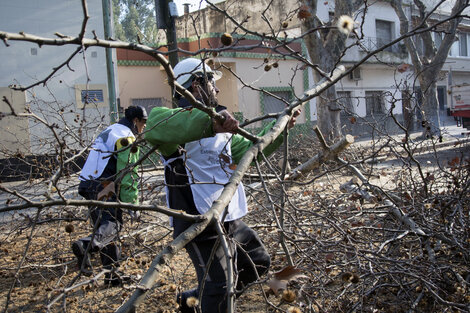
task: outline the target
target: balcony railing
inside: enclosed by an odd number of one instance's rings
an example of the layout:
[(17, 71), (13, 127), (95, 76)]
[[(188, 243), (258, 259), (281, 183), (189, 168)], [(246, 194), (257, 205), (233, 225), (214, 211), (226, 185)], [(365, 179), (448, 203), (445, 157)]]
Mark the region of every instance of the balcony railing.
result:
[[(383, 38), (371, 37), (366, 37), (361, 41), (362, 47), (361, 45), (361, 50), (366, 51), (371, 51), (376, 50), (382, 47), (388, 43)], [(402, 55), (402, 54), (406, 54), (406, 48), (403, 43), (397, 43), (382, 50), (389, 52)]]

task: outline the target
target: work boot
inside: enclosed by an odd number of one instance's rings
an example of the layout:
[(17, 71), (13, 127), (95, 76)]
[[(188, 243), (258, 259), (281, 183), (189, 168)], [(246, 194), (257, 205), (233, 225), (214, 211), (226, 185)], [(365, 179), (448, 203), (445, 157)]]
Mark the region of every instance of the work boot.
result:
[(88, 276), (92, 275), (92, 266), (90, 260), (90, 253), (85, 253), (86, 251), (86, 247), (85, 247), (83, 242), (79, 240), (75, 241), (72, 245), (72, 251), (74, 255), (75, 255), (77, 259), (77, 263), (78, 267), (82, 274), (86, 276)]

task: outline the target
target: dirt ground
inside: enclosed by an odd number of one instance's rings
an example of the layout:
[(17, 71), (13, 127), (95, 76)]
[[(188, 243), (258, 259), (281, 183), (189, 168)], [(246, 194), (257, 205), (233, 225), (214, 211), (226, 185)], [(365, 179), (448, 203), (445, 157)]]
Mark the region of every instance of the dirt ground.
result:
[[(400, 265), (386, 265), (387, 259), (408, 253), (407, 260), (420, 260), (420, 247), (415, 239), (405, 242), (406, 251), (389, 250), (378, 265), (372, 255), (386, 249), (380, 245), (389, 245), (390, 234), (385, 234), (391, 228), (390, 233), (403, 233), (403, 227), (390, 223), (390, 216), (377, 201), (368, 202), (340, 192), (340, 186), (354, 177), (333, 163), (306, 179), (304, 184), (289, 185), (287, 191), (289, 204), (296, 210), (288, 211), (286, 220), (295, 221), (285, 229), (295, 264), (302, 269), (301, 277), (289, 283), (288, 288), (296, 291), (293, 300), (282, 294), (272, 295), (265, 280), (251, 287), (237, 300), (237, 312), (341, 312), (354, 311), (354, 305), (362, 301), (371, 303), (362, 305), (362, 312), (401, 312), (407, 311), (396, 304), (400, 297), (413, 298), (410, 294), (404, 295), (394, 289), (397, 285), (410, 284), (406, 290), (417, 294), (415, 312), (460, 312), (454, 309), (445, 310), (446, 306), (429, 306), (430, 295), (419, 296), (422, 284), (419, 280), (394, 282), (393, 278)], [(128, 299), (153, 260), (172, 239), (168, 220), (164, 215), (146, 212), (139, 223), (126, 222), (121, 236), (124, 258), (120, 269), (134, 278), (131, 282), (119, 287), (104, 286), (98, 255), (93, 256), (94, 277), (80, 276), (75, 260), (70, 248), (72, 241), (87, 235), (90, 227), (86, 218), (86, 208), (62, 207), (34, 212), (16, 213), (13, 220), (0, 224), (0, 310), (9, 312), (113, 312)], [(138, 312), (177, 312), (176, 293), (195, 286), (195, 275), (186, 253), (182, 250), (162, 272), (154, 287), (148, 293)], [(250, 214), (245, 220), (257, 230), (267, 246), (273, 261), (270, 277), (287, 266), (288, 261), (270, 210), (279, 213), (279, 198), (274, 198), (274, 207), (267, 202), (264, 193), (247, 188), (250, 200)], [(396, 163), (396, 157), (383, 152), (383, 158), (372, 165), (357, 165), (366, 172), (373, 183), (383, 188), (396, 187), (399, 177), (407, 179), (403, 166)], [(454, 263), (464, 277), (470, 270), (465, 258), (459, 251), (441, 248), (434, 262)], [(419, 160), (429, 173), (438, 168), (435, 152), (421, 155)], [(468, 288), (454, 291), (455, 296), (446, 298), (448, 302), (470, 303)], [(439, 161), (452, 160), (458, 152), (451, 147), (439, 153)], [(379, 267), (387, 268), (388, 278), (377, 284), (381, 277)], [(291, 161), (293, 167), (304, 160), (304, 152), (298, 151), (298, 160)], [(372, 285), (376, 286), (374, 293), (360, 292)], [(273, 183), (269, 188), (274, 195), (280, 186)], [(382, 242), (372, 243), (368, 238), (381, 237)], [(358, 157), (363, 151), (353, 150), (351, 157)], [(343, 242), (342, 237), (350, 239), (354, 246)], [(425, 269), (415, 269), (420, 273), (425, 273)], [(359, 276), (361, 283), (352, 281)], [(331, 294), (329, 299), (321, 298)]]
[[(138, 229), (128, 227), (121, 237), (124, 257), (120, 270), (132, 276), (133, 281), (118, 287), (105, 286), (102, 277), (93, 278), (79, 275), (78, 267), (70, 248), (73, 241), (88, 234), (88, 223), (64, 220), (53, 222), (48, 221), (36, 226), (34, 230), (26, 226), (29, 221), (24, 220), (16, 225), (3, 225), (0, 229), (1, 234), (0, 255), (1, 262), (0, 283), (0, 305), (4, 309), (8, 298), (8, 312), (63, 312), (113, 312), (128, 299), (136, 285), (148, 269), (152, 260), (172, 238), (166, 221), (149, 214), (142, 219), (153, 222), (139, 224)], [(176, 312), (178, 306), (175, 299), (178, 292), (195, 287), (195, 274), (188, 256), (182, 250), (164, 270), (138, 311), (143, 312)], [(260, 288), (268, 290), (264, 283), (250, 289), (237, 303), (239, 312), (264, 312), (266, 307)], [(93, 254), (92, 261), (95, 275), (99, 275), (101, 267), (98, 255)], [(73, 224), (73, 233), (67, 233), (66, 228)], [(274, 248), (274, 242), (266, 242), (268, 247)], [(34, 239), (28, 247), (28, 239), (31, 235)], [(22, 257), (27, 249), (26, 259)]]

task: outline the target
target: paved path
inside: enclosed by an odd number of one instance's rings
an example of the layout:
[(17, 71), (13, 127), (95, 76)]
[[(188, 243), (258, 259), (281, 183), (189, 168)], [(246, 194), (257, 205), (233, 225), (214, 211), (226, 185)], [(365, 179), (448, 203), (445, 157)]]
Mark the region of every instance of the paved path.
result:
[[(431, 146), (436, 145), (438, 148), (448, 146), (452, 146), (458, 142), (470, 143), (470, 131), (460, 126), (458, 127), (455, 120), (454, 121), (453, 117), (444, 116), (441, 121), (442, 143), (436, 138), (434, 141), (428, 140), (423, 141), (418, 138), (422, 135), (422, 130), (416, 131), (411, 133), (410, 136), (411, 140), (416, 144), (421, 143), (425, 146)], [(354, 145), (359, 146), (368, 146), (372, 145), (374, 140), (369, 137), (357, 138)], [(397, 142), (401, 142), (404, 137), (404, 134), (399, 134), (390, 136)]]

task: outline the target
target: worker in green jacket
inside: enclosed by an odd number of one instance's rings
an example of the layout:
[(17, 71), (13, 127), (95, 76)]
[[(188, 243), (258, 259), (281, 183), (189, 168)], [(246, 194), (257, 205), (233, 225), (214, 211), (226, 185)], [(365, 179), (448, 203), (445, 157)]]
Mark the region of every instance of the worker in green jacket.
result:
[[(146, 124), (147, 114), (145, 108), (138, 106), (130, 106), (125, 111), (125, 116), (117, 123), (111, 125), (101, 132), (91, 147), (89, 154), (80, 174), (79, 194), (89, 200), (100, 200), (114, 202), (118, 200), (127, 203), (138, 204), (138, 179), (137, 166), (132, 167), (123, 177), (123, 170), (135, 163), (139, 158), (139, 147), (135, 144), (136, 136), (142, 132)], [(92, 273), (90, 258), (92, 252), (98, 251), (104, 268), (110, 270), (105, 275), (105, 283), (115, 286), (121, 284), (123, 280), (129, 278), (118, 270), (121, 253), (118, 235), (123, 223), (122, 212), (121, 208), (108, 208), (90, 207), (90, 215), (94, 233), (86, 237), (76, 241), (72, 245), (72, 250), (77, 258), (79, 268), (83, 274), (88, 275)], [(130, 215), (135, 215), (135, 211), (129, 211)]]
[[(213, 122), (208, 115), (192, 107), (186, 99), (177, 96), (180, 109), (155, 108), (150, 112), (144, 137), (150, 144), (158, 146), (164, 160), (167, 201), (168, 207), (194, 215), (206, 213), (221, 194), (236, 166), (245, 153), (254, 144), (249, 140), (235, 133), (239, 124), (218, 101), (216, 96), (218, 92), (215, 82), (220, 77), (220, 73), (214, 71), (200, 60), (188, 58), (175, 65), (174, 72), (178, 82), (193, 94), (195, 98), (225, 117), (224, 122)], [(181, 312), (194, 312), (194, 308), (190, 308), (186, 301), (189, 297), (201, 298), (201, 309), (203, 313), (225, 312), (227, 305), (227, 264), (223, 249), (218, 243), (218, 236), (215, 225), (209, 225), (204, 231), (185, 247), (194, 265), (198, 279), (198, 287), (184, 292), (177, 297)], [(241, 182), (221, 218), (233, 254), (231, 259), (236, 273), (236, 292), (242, 291), (244, 286), (256, 280), (256, 277), (266, 273), (270, 265), (270, 257), (257, 233), (241, 220), (247, 213), (247, 203), (243, 185)], [(191, 226), (191, 222), (181, 219), (173, 218), (174, 238)], [(281, 135), (263, 151), (267, 155), (273, 152), (282, 143), (283, 139)], [(264, 135), (274, 124), (273, 120), (258, 136)], [(294, 117), (290, 124), (291, 128), (295, 122)]]

